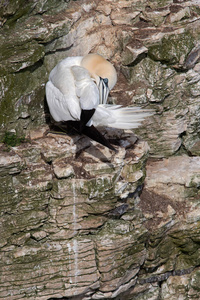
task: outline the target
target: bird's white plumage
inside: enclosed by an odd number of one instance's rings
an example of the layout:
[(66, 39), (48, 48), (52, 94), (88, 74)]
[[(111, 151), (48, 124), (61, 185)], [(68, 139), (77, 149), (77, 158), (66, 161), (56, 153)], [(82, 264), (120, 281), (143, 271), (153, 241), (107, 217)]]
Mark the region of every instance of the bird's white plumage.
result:
[(78, 66), (77, 66), (70, 67), (74, 77), (75, 87), (75, 92), (79, 100), (81, 108), (86, 110), (95, 108), (96, 109), (99, 104), (99, 91), (96, 84), (94, 82), (91, 78), (89, 73), (85, 68)]
[(144, 119), (146, 117), (151, 115), (153, 114), (149, 111), (142, 110), (140, 107), (123, 107), (119, 105), (111, 105), (105, 104), (107, 105), (99, 105), (97, 108), (95, 113), (93, 117), (93, 125), (98, 127), (99, 126), (106, 126), (121, 129), (130, 129), (137, 128), (141, 123)]
[(50, 73), (49, 80), (46, 85), (46, 96), (50, 112), (55, 121), (60, 122), (58, 121), (78, 120), (80, 119), (81, 107), (80, 109), (79, 99), (76, 93), (74, 77), (70, 67), (79, 65), (83, 57), (71, 57), (65, 59), (58, 63)]
[[(76, 121), (80, 120), (81, 110), (87, 110), (96, 109), (90, 121), (87, 124), (87, 126), (105, 126), (123, 129), (127, 129), (136, 128), (140, 125), (144, 118), (152, 114), (150, 111), (143, 110), (138, 107), (122, 107), (119, 105), (110, 105), (106, 104), (107, 100), (107, 91), (101, 91), (103, 85), (99, 86), (100, 78), (108, 78), (112, 84), (112, 88), (116, 81), (116, 72), (113, 66), (101, 56), (92, 54), (91, 57), (92, 65), (90, 59), (90, 55), (87, 55), (85, 60), (83, 57), (70, 57), (65, 59), (58, 63), (50, 73), (49, 80), (46, 85), (46, 96), (50, 112), (55, 121), (67, 121), (69, 120)], [(96, 73), (92, 72), (92, 66), (93, 66)], [(98, 65), (98, 67), (95, 65), (95, 58)], [(103, 92), (104, 98), (101, 100)], [(103, 67), (101, 70), (101, 62)], [(108, 73), (106, 69), (108, 65)], [(87, 68), (87, 62), (89, 67)], [(103, 87), (105, 89), (105, 83)]]

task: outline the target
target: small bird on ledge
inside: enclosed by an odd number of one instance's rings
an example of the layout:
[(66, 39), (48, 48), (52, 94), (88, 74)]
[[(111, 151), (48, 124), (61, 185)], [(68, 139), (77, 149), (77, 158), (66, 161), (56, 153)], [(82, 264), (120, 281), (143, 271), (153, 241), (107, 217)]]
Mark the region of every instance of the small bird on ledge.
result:
[(139, 107), (123, 107), (120, 105), (115, 105), (107, 104), (108, 94), (117, 82), (117, 74), (113, 65), (99, 54), (88, 54), (84, 56), (68, 57), (59, 62), (50, 73), (49, 80), (46, 85), (46, 97), (50, 112), (53, 118), (57, 122), (68, 122), (80, 134), (84, 134), (103, 145), (115, 151), (115, 149), (105, 137), (98, 131), (96, 127), (111, 127), (121, 129), (130, 129), (137, 128), (146, 117), (152, 115), (152, 111), (143, 109)]

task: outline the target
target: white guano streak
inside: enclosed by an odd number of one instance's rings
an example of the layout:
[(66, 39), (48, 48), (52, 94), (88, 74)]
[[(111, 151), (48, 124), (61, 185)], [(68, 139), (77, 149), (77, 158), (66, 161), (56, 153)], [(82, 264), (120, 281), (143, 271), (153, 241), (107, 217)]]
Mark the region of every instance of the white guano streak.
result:
[[(77, 276), (79, 275), (78, 260), (78, 240), (75, 238), (73, 238), (72, 247), (69, 242), (68, 244), (69, 256), (70, 275), (70, 283), (76, 285), (77, 283)], [(75, 183), (73, 181), (72, 185), (73, 199), (73, 212), (72, 210), (73, 216), (73, 230), (74, 236), (77, 232), (76, 227), (77, 227), (77, 223), (76, 206), (76, 197), (77, 199)], [(72, 275), (72, 270), (74, 270), (73, 274)], [(74, 266), (71, 265), (74, 263)], [(74, 281), (73, 279), (74, 277)]]

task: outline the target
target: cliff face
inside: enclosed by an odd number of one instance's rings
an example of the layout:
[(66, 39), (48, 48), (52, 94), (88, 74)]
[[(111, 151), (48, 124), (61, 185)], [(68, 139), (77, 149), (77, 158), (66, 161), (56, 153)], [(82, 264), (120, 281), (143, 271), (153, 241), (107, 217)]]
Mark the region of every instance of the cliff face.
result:
[[(200, 9), (197, 1), (69, 1), (41, 1), (1, 1), (0, 6), (1, 33), (0, 38), (0, 121), (1, 125), (0, 166), (1, 215), (0, 267), (1, 277), (0, 298), (19, 299), (175, 299), (199, 299), (200, 265), (199, 257), (200, 227), (199, 212), (200, 160), (199, 156), (200, 134), (199, 116), (200, 50), (199, 46), (200, 28), (199, 17)], [(67, 134), (49, 132), (49, 116), (44, 94), (44, 87), (50, 71), (60, 59), (68, 56), (83, 55), (91, 51), (99, 53), (112, 61), (118, 71), (118, 82), (111, 94), (110, 102), (127, 105), (143, 105), (156, 111), (155, 115), (144, 122), (143, 126), (133, 132), (141, 138), (128, 131), (110, 130), (103, 132), (117, 144), (119, 152), (115, 154), (87, 138), (76, 135), (72, 132)]]
[(121, 142), (117, 155), (96, 143), (92, 143), (85, 137), (47, 133), (45, 127), (40, 132), (31, 130), (29, 141), (6, 152), (5, 146), (1, 147), (0, 169), (1, 181), (1, 284), (0, 297), (11, 299), (47, 299), (77, 296), (81, 299), (119, 299), (132, 299), (169, 298), (176, 299), (178, 293), (186, 298), (192, 295), (193, 299), (198, 299), (199, 253), (199, 224), (198, 189), (200, 182), (200, 161), (197, 157), (189, 158), (187, 156), (170, 158), (162, 161), (148, 163), (146, 185), (141, 194), (141, 189), (145, 176), (145, 167), (149, 148), (146, 142), (137, 140), (132, 133), (112, 132)]
[(132, 133), (120, 134), (120, 142), (126, 141), (129, 150), (120, 146), (118, 154), (114, 155), (111, 151), (97, 145), (90, 145), (88, 138), (79, 138), (75, 145), (73, 141), (77, 136), (68, 136), (48, 134), (37, 138), (32, 131), (32, 142), (14, 148), (8, 153), (1, 151), (1, 194), (5, 195), (1, 205), (2, 212), (1, 223), (1, 276), (3, 280), (1, 288), (1, 297), (5, 298), (20, 299), (24, 297), (36, 299), (47, 299), (51, 297), (71, 296), (83, 294), (90, 295), (96, 299), (101, 295), (105, 297), (114, 297), (135, 284), (137, 275), (144, 260), (146, 251), (144, 245), (148, 231), (139, 221), (138, 211), (135, 207), (135, 200), (138, 188), (143, 182), (145, 173), (145, 164), (149, 148), (146, 142), (139, 141), (134, 144), (136, 140)]

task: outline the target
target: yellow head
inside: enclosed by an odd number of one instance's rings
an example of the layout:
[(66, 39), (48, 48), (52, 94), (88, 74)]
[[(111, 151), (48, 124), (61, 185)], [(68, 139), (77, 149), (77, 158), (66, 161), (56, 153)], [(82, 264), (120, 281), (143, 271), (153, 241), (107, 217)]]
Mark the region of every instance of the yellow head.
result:
[(117, 74), (115, 69), (113, 65), (100, 55), (96, 54), (86, 54), (88, 55), (84, 56), (81, 62), (81, 66), (85, 68), (90, 72), (92, 78), (93, 77), (94, 78), (98, 86), (100, 82), (100, 78), (103, 79), (108, 79), (108, 87), (110, 91), (114, 86), (116, 84), (117, 78)]

